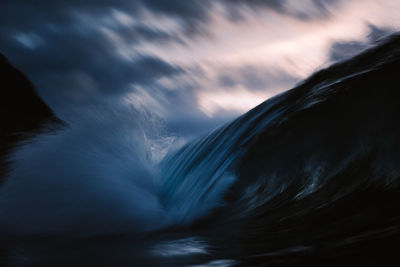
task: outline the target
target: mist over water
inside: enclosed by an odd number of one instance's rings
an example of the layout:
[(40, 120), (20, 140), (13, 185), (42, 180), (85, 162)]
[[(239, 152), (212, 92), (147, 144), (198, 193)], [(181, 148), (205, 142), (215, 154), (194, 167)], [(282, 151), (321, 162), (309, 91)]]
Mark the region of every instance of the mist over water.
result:
[(122, 104), (116, 107), (92, 106), (77, 113), (75, 118), (71, 118), (67, 121), (69, 126), (34, 137), (20, 146), (10, 158), (14, 165), (0, 193), (0, 223), (3, 234), (29, 234), (46, 233), (59, 234), (70, 232), (81, 235), (89, 235), (99, 233), (114, 233), (126, 231), (140, 232), (158, 229), (171, 224), (173, 219), (159, 200), (160, 175), (158, 163), (168, 150), (173, 147), (174, 137), (164, 136), (156, 118), (143, 111), (139, 111), (130, 106)]

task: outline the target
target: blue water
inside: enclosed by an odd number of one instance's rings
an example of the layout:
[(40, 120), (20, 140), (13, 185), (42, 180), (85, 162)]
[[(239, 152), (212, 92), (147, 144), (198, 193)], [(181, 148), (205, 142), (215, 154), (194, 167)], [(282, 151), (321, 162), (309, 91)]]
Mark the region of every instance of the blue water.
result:
[(139, 110), (126, 103), (116, 106), (91, 106), (68, 119), (66, 127), (39, 135), (22, 143), (9, 158), (13, 165), (0, 190), (0, 262), (10, 266), (261, 266), (268, 264), (274, 266), (321, 266), (322, 261), (328, 266), (355, 265), (396, 258), (393, 249), (400, 235), (398, 208), (400, 192), (400, 145), (398, 71), (400, 65), (399, 36), (388, 43), (351, 60), (331, 67), (316, 74), (295, 88), (268, 100), (247, 113), (206, 135), (188, 142), (165, 131), (160, 120), (144, 110)]

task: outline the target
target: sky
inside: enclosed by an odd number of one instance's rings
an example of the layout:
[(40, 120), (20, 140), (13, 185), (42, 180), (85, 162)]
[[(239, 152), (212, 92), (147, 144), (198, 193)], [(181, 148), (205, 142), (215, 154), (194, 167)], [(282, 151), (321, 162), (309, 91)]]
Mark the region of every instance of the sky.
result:
[(375, 44), (382, 37), (400, 29), (400, 1), (396, 0), (172, 0), (20, 0), (2, 0), (0, 4), (0, 50), (12, 63), (29, 77), (42, 97), (60, 118), (66, 119), (85, 107), (95, 104), (115, 105), (122, 103), (151, 113), (164, 121), (168, 131), (187, 136), (196, 136), (232, 119), (273, 96), (291, 88), (314, 72), (333, 63), (350, 57)]

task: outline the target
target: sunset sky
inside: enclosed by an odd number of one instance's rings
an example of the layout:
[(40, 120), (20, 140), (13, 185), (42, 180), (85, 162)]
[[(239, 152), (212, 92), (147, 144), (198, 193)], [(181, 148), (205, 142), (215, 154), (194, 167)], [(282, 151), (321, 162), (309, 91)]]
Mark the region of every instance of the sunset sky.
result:
[(6, 0), (0, 2), (0, 51), (18, 68), (28, 75), (44, 99), (62, 119), (68, 120), (70, 113), (88, 105), (106, 103), (110, 105), (132, 104), (135, 108), (148, 111), (165, 121), (168, 130), (187, 136), (196, 135), (211, 129), (243, 113), (272, 96), (289, 89), (315, 71), (356, 54), (372, 45), (384, 36), (400, 29), (400, 1), (396, 0), (228, 0), (86, 0), (56, 0), (50, 1)]

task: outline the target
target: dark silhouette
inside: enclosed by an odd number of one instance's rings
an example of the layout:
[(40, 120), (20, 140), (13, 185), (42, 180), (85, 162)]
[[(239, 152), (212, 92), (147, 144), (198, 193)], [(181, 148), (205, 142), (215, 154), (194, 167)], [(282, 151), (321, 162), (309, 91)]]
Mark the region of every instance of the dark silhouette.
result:
[(3, 179), (8, 165), (7, 155), (11, 152), (13, 147), (19, 142), (40, 131), (46, 123), (57, 124), (59, 125), (63, 123), (55, 116), (51, 110), (38, 95), (34, 87), (24, 74), (12, 66), (4, 56), (0, 53), (0, 144), (0, 183)]

